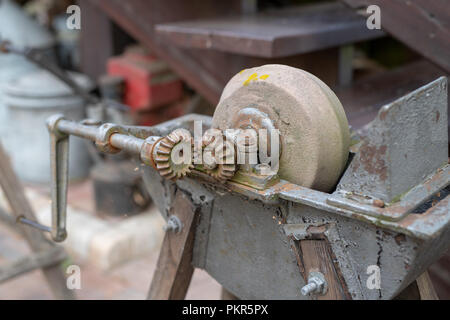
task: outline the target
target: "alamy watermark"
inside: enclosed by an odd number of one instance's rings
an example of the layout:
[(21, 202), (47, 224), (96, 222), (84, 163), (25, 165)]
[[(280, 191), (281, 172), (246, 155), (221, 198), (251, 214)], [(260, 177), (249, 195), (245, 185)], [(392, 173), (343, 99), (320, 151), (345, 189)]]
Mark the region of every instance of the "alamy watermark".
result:
[(366, 21), (366, 25), (369, 30), (375, 30), (373, 29), (380, 30), (381, 28), (381, 10), (379, 6), (377, 5), (369, 5), (366, 10), (366, 13), (369, 14)]
[(370, 275), (369, 276), (366, 281), (366, 287), (370, 290), (377, 290), (381, 289), (381, 276), (380, 267), (377, 265), (369, 265), (367, 268), (366, 274)]
[(202, 121), (194, 121), (194, 138), (189, 131), (183, 129), (183, 136), (189, 138), (188, 140), (193, 142), (193, 149), (191, 143), (181, 143), (176, 145), (171, 153), (171, 161), (175, 164), (188, 164), (203, 165), (206, 167), (210, 167), (221, 164), (244, 164), (255, 165), (259, 163), (267, 164), (264, 174), (276, 174), (279, 168), (280, 146), (280, 135), (279, 130), (275, 129), (230, 129), (222, 130), (210, 128), (203, 134), (203, 129)]
[(81, 268), (77, 265), (69, 265), (66, 270), (66, 274), (68, 274), (68, 276), (66, 280), (66, 285), (69, 290), (80, 290), (81, 288)]
[(77, 5), (71, 5), (67, 8), (66, 13), (69, 15), (66, 21), (66, 25), (69, 30), (80, 30), (81, 28), (81, 10), (79, 6)]

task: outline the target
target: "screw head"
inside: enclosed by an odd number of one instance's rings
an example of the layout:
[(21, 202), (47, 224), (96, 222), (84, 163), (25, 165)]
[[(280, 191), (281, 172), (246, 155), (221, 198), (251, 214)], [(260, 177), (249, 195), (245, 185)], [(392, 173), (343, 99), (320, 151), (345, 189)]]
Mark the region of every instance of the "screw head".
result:
[(180, 220), (177, 216), (172, 215), (169, 218), (166, 225), (162, 229), (166, 232), (172, 231), (175, 233), (177, 233), (181, 231), (182, 229), (182, 224)]
[(309, 273), (308, 279), (308, 283), (304, 286), (301, 289), (301, 291), (302, 295), (307, 296), (313, 294), (322, 295), (326, 293), (328, 288), (328, 286), (324, 276), (321, 272), (314, 272), (314, 271)]

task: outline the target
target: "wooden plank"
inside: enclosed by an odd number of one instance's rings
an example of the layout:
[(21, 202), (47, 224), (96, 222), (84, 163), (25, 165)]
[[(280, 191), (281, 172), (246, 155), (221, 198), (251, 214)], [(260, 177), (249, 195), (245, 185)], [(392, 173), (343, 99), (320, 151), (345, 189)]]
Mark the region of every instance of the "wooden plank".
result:
[(15, 227), (17, 226), (16, 221), (15, 219), (2, 208), (0, 208), (0, 222), (4, 223), (5, 224), (9, 227), (13, 229), (14, 231), (19, 230)]
[(297, 6), (247, 15), (177, 22), (156, 25), (156, 32), (177, 45), (190, 48), (213, 49), (221, 51), (267, 58), (281, 57), (309, 52), (375, 38), (383, 36), (384, 32), (377, 30), (369, 30), (366, 26), (365, 20), (340, 3), (333, 2), (303, 6)]
[(21, 275), (25, 273), (30, 272), (36, 269), (48, 267), (58, 264), (62, 261), (67, 258), (65, 251), (60, 247), (55, 246), (42, 252), (34, 252), (29, 255), (11, 263), (5, 266), (0, 266), (0, 283), (4, 282), (13, 278)]
[(355, 82), (351, 87), (333, 88), (344, 108), (350, 124), (355, 129), (360, 128), (374, 119), (380, 109), (383, 105), (396, 99), (438, 78), (446, 73), (427, 61), (418, 61), (402, 67), (377, 74)]
[(420, 300), (420, 295), (416, 280), (414, 281), (411, 283), (402, 291), (395, 297), (391, 300)]
[(439, 300), (427, 271), (426, 271), (403, 290), (399, 295), (394, 298), (394, 300)]
[(327, 282), (328, 288), (327, 292), (323, 295), (318, 295), (316, 296), (318, 300), (339, 300), (350, 299), (349, 295), (346, 291), (345, 285), (340, 278), (338, 271), (334, 266), (330, 247), (326, 240), (302, 240), (298, 242), (301, 254), (301, 259), (303, 264), (305, 277), (306, 277), (305, 282), (310, 272), (320, 272), (324, 275)]
[(361, 13), (365, 14), (365, 8), (370, 5), (379, 5), (381, 14), (381, 23), (382, 29), (389, 33), (394, 37), (450, 73), (450, 6), (448, 0), (398, 0), (394, 1), (390, 0), (340, 0), (355, 8), (362, 8)]
[[(88, 1), (102, 9), (107, 15), (138, 41), (144, 44), (156, 55), (167, 62), (171, 68), (191, 86), (204, 96), (210, 102), (217, 103), (225, 82), (230, 77), (226, 75), (230, 63), (234, 63), (238, 60), (230, 58), (226, 60), (224, 56), (213, 52), (201, 53), (179, 49), (161, 40), (154, 31), (154, 25), (162, 22), (193, 18), (204, 18), (222, 14), (239, 13), (241, 9), (241, 3), (237, 0), (215, 2), (202, 0), (193, 2), (174, 0), (161, 1), (157, 0), (149, 0), (145, 1), (135, 0), (122, 1), (118, 0), (80, 0)], [(216, 72), (207, 66), (208, 61), (213, 62)], [(221, 78), (225, 75), (225, 79)]]
[(179, 190), (176, 195), (171, 209), (169, 215), (176, 215), (182, 223), (182, 230), (177, 233), (168, 230), (165, 235), (155, 271), (148, 295), (148, 299), (155, 300), (174, 300), (184, 299), (190, 283), (194, 269), (192, 263), (192, 252), (194, 243), (195, 227), (195, 217), (196, 209), (187, 195)]
[(426, 270), (425, 272), (416, 279), (418, 288), (419, 290), (421, 300), (439, 300), (439, 299), (435, 291), (432, 283), (428, 273)]
[(135, 43), (134, 39), (117, 26), (101, 9), (89, 1), (83, 0), (78, 0), (82, 13), (81, 26), (81, 30), (89, 30), (89, 32), (81, 32), (80, 43), (80, 66), (82, 71), (94, 80), (98, 80), (100, 76), (106, 74), (107, 64), (108, 58), (122, 53), (125, 47)]
[[(34, 213), (26, 197), (23, 189), (11, 165), (8, 157), (0, 143), (0, 184), (12, 210), (12, 216), (16, 219), (21, 216), (31, 220), (36, 220)], [(42, 269), (45, 277), (53, 293), (57, 299), (74, 299), (74, 293), (66, 287), (66, 279), (59, 265), (54, 265)], [(54, 244), (49, 242), (41, 232), (32, 228), (21, 225), (18, 225), (25, 237), (29, 245), (33, 251), (44, 251), (52, 248)]]
[[(158, 57), (166, 61), (169, 65), (188, 85), (194, 89), (213, 105), (217, 104), (226, 83), (237, 73), (243, 69), (270, 63), (284, 64), (303, 69), (316, 75), (329, 85), (333, 85), (337, 78), (337, 49), (333, 48), (312, 53), (269, 60), (265, 58), (251, 57), (210, 50), (180, 48), (174, 45), (155, 31), (155, 25), (170, 22), (197, 19), (203, 19), (240, 14), (242, 10), (242, 0), (221, 1), (199, 0), (195, 1), (167, 0), (163, 1), (155, 0), (142, 1), (138, 0), (79, 0), (90, 2), (102, 10), (118, 25)], [(99, 46), (93, 46), (90, 50), (103, 50)]]
[[(96, 80), (106, 72), (106, 63), (108, 58), (114, 55), (113, 30), (113, 25), (108, 16), (97, 7), (90, 2), (81, 0), (83, 1), (78, 1), (82, 14), (81, 24), (80, 51), (80, 61), (82, 71), (94, 80)], [(97, 50), (93, 48), (99, 48)], [(85, 32), (84, 30), (89, 30)]]
[(450, 250), (448, 250), (439, 260), (429, 267), (427, 271), (432, 281), (434, 287), (438, 296), (442, 300), (450, 300)]

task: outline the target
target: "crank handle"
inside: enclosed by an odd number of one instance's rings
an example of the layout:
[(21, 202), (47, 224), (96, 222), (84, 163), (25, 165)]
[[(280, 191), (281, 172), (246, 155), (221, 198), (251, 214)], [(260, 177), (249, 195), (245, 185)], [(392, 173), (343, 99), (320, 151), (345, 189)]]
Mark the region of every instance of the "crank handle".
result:
[(51, 227), (44, 226), (35, 221), (28, 220), (21, 217), (17, 221), (44, 232), (50, 232), (52, 239), (56, 242), (61, 242), (65, 240), (67, 236), (66, 225), (66, 209), (67, 199), (68, 177), (68, 161), (69, 135), (58, 130), (57, 126), (59, 121), (63, 119), (63, 117), (59, 115), (51, 116), (47, 121), (47, 125), (50, 137), (50, 152), (51, 174), (51, 205), (52, 219)]
[[(144, 164), (149, 165), (156, 169), (165, 168), (165, 167), (155, 163), (156, 159), (160, 160), (161, 155), (156, 151), (160, 149), (166, 153), (167, 143), (173, 141), (168, 138), (173, 138), (171, 134), (166, 137), (155, 136), (150, 128), (144, 129), (140, 127), (125, 127), (118, 125), (107, 123), (103, 124), (87, 121), (79, 122), (67, 120), (61, 115), (54, 115), (47, 119), (47, 126), (50, 134), (51, 176), (51, 201), (52, 219), (51, 228), (39, 224), (33, 221), (26, 221), (22, 219), (20, 222), (36, 228), (43, 231), (49, 231), (53, 240), (57, 242), (61, 242), (65, 240), (67, 236), (66, 225), (66, 215), (68, 184), (69, 148), (69, 136), (74, 135), (94, 142), (98, 150), (105, 153), (116, 153), (122, 150), (126, 151), (131, 154), (137, 155)], [(166, 144), (162, 145), (165, 140)]]
[(47, 126), (49, 131), (50, 137), (51, 189), (51, 206), (52, 214), (51, 237), (56, 242), (61, 242), (65, 240), (67, 236), (66, 225), (67, 192), (68, 190), (68, 169), (69, 147), (69, 134), (62, 132), (58, 129), (58, 122), (64, 118), (59, 115), (50, 117), (47, 121)]
[[(73, 135), (93, 141), (99, 150), (106, 153), (116, 153), (122, 150), (138, 155), (144, 163), (153, 165), (152, 157), (150, 154), (154, 144), (160, 137), (151, 136), (146, 139), (141, 139), (129, 134), (125, 128), (120, 126), (106, 123), (102, 125), (81, 123), (67, 120), (61, 115), (53, 115), (47, 121), (47, 126), (50, 134), (51, 178), (51, 198), (52, 222), (50, 230), (52, 239), (56, 242), (61, 242), (65, 240), (67, 236), (66, 228), (68, 180), (69, 142), (69, 136)], [(40, 225), (41, 230), (47, 231), (50, 228)], [(36, 227), (36, 223), (33, 224), (21, 221), (31, 226)]]

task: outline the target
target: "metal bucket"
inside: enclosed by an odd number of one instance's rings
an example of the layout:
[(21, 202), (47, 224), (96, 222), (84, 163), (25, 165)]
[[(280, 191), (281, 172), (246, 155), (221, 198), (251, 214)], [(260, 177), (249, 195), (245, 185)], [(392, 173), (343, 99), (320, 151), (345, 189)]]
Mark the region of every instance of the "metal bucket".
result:
[[(54, 54), (53, 49), (55, 41), (50, 32), (40, 25), (32, 18), (24, 12), (20, 6), (14, 2), (9, 0), (0, 0), (0, 39), (10, 41), (16, 48), (32, 48), (39, 51), (48, 58), (54, 60)], [(23, 75), (29, 72), (36, 71), (37, 67), (20, 55), (12, 54), (4, 54), (0, 53), (0, 87), (13, 79)], [(7, 151), (10, 152), (9, 141), (9, 117), (0, 91), (0, 140)]]
[[(85, 115), (83, 100), (77, 96), (63, 83), (52, 75), (45, 71), (37, 71), (11, 81), (3, 89), (3, 96), (4, 102), (8, 109), (10, 123), (9, 128), (10, 132), (9, 137), (10, 155), (16, 172), (22, 180), (31, 182), (44, 183), (50, 182), (49, 135), (46, 126), (46, 119), (51, 115), (57, 113), (63, 114), (68, 118), (82, 120)], [(69, 179), (82, 179), (89, 174), (90, 160), (85, 142), (78, 138), (71, 136), (70, 147), (70, 160)], [(74, 80), (80, 85), (88, 89), (92, 86), (91, 82), (84, 76), (80, 74), (70, 73)]]

